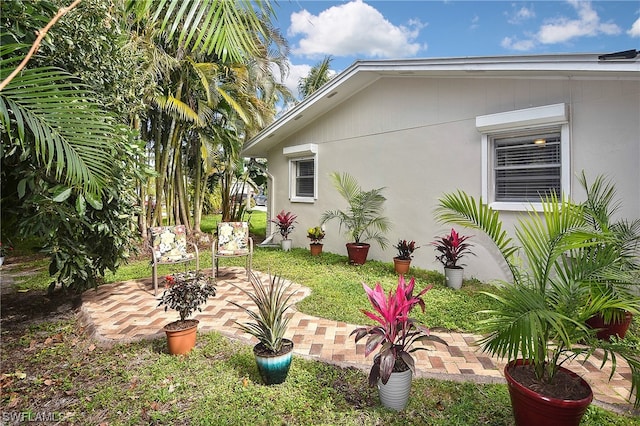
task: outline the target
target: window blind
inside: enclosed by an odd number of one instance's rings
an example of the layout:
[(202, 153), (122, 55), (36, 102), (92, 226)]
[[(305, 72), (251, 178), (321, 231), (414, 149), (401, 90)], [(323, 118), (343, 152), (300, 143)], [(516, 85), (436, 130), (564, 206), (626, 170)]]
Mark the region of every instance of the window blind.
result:
[(559, 131), (550, 133), (534, 134), (523, 136), (499, 138), (494, 139), (494, 155), (495, 197), (496, 201), (540, 202), (541, 198), (552, 194), (560, 197), (561, 187), (561, 136)]
[(303, 197), (314, 197), (314, 162), (313, 158), (308, 160), (304, 160), (296, 161), (296, 196)]

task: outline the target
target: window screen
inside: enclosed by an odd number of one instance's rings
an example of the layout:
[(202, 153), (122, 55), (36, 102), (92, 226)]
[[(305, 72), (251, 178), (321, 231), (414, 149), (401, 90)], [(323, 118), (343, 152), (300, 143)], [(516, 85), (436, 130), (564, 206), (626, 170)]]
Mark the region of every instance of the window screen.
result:
[(295, 161), (296, 176), (295, 178), (296, 196), (301, 197), (314, 197), (314, 159), (303, 160)]
[(542, 197), (552, 194), (560, 197), (561, 189), (561, 135), (559, 131), (553, 132), (513, 137), (493, 138), (494, 158), (495, 200), (509, 202), (540, 202)]

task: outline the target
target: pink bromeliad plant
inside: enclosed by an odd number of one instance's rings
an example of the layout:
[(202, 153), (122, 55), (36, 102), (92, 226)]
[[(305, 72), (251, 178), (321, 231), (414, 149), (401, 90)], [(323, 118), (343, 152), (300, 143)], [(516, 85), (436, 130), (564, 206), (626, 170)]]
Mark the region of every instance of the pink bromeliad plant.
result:
[(365, 348), (365, 357), (380, 347), (369, 375), (369, 384), (374, 387), (380, 378), (383, 384), (387, 383), (393, 371), (405, 371), (409, 368), (415, 375), (415, 361), (411, 353), (420, 350), (427, 350), (423, 347), (411, 348), (415, 342), (437, 341), (446, 345), (447, 343), (437, 336), (430, 335), (430, 330), (409, 316), (413, 308), (419, 304), (424, 313), (425, 306), (422, 296), (433, 287), (429, 286), (416, 295), (412, 295), (415, 285), (414, 277), (407, 283), (400, 274), (396, 291), (390, 291), (388, 296), (378, 282), (373, 290), (363, 283), (363, 287), (366, 292), (370, 302), (376, 312), (361, 310), (365, 315), (379, 324), (357, 328), (350, 334), (355, 336), (356, 343), (367, 335), (368, 337)]

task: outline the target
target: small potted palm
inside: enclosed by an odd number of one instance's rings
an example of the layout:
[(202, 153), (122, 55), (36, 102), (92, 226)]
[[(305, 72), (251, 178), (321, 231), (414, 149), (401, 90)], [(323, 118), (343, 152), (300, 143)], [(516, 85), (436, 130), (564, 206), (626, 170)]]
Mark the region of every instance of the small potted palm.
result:
[(470, 249), (471, 245), (465, 241), (471, 237), (459, 235), (452, 227), (450, 234), (437, 238), (432, 244), (440, 254), (435, 258), (442, 263), (444, 267), (445, 279), (447, 286), (457, 290), (461, 288), (462, 284), (464, 271), (463, 266), (459, 262), (462, 257), (467, 254), (473, 254)]
[(232, 284), (236, 288), (249, 297), (258, 310), (254, 310), (235, 302), (229, 302), (240, 308), (249, 315), (253, 322), (236, 323), (241, 330), (255, 337), (258, 341), (253, 350), (260, 376), (266, 385), (277, 384), (284, 382), (288, 374), (292, 360), (293, 344), (291, 340), (284, 338), (290, 318), (284, 313), (293, 305), (289, 302), (294, 292), (288, 292), (291, 284), (279, 276), (269, 277), (268, 285), (264, 283), (252, 272), (249, 273), (251, 291)]
[(382, 214), (386, 198), (382, 194), (383, 187), (364, 191), (353, 177), (347, 173), (340, 174), (334, 171), (330, 176), (335, 188), (348, 204), (348, 208), (344, 210), (331, 210), (324, 212), (321, 218), (322, 224), (334, 219), (339, 221), (341, 231), (343, 227), (349, 240), (346, 246), (350, 264), (360, 265), (365, 264), (370, 245), (367, 241), (375, 241), (382, 249), (386, 248), (388, 241), (384, 235), (390, 228), (389, 219)]
[(291, 212), (286, 212), (283, 210), (275, 217), (277, 218), (271, 220), (276, 226), (282, 238), (281, 246), (283, 251), (289, 251), (292, 246), (292, 242), (289, 238), (290, 233), (295, 229), (295, 225), (297, 216)]
[[(640, 307), (640, 298), (634, 290), (640, 278), (640, 220), (612, 219), (623, 205), (616, 198), (616, 186), (604, 176), (599, 176), (589, 185), (584, 171), (579, 180), (587, 195), (586, 200), (581, 204), (585, 219), (591, 228), (598, 231), (606, 231), (611, 235), (608, 244), (585, 248), (581, 252), (569, 254), (575, 270), (579, 269), (577, 264), (582, 261), (579, 270), (588, 274), (589, 290), (587, 304), (599, 300), (603, 294), (620, 301), (619, 306), (600, 310), (598, 314), (587, 320), (588, 325), (597, 330), (597, 338), (611, 341), (613, 337), (624, 338), (634, 315)], [(594, 269), (593, 265), (609, 265), (604, 269)]]
[(205, 304), (208, 298), (216, 295), (216, 288), (210, 282), (211, 278), (198, 271), (194, 272), (178, 273), (166, 276), (164, 281), (165, 289), (159, 301), (158, 307), (164, 305), (165, 312), (170, 308), (176, 310), (179, 314), (180, 319), (167, 324), (163, 329), (166, 333), (168, 350), (170, 354), (178, 355), (187, 354), (195, 346), (197, 333), (198, 320), (189, 318), (196, 311), (202, 311), (201, 305)]
[[(482, 231), (492, 240), (511, 273), (512, 282), (506, 282), (494, 292), (484, 294), (495, 300), (495, 308), (480, 313), (487, 316), (479, 324), (479, 331), (484, 337), (478, 342), (482, 349), (494, 356), (509, 358), (504, 370), (517, 425), (578, 425), (593, 397), (593, 392), (587, 382), (563, 366), (565, 362), (581, 356), (586, 360), (597, 350), (603, 351), (599, 358), (603, 360), (602, 367), (611, 359), (612, 376), (616, 369), (616, 356), (626, 359), (631, 371), (631, 392), (640, 385), (640, 355), (636, 346), (617, 339), (613, 342), (597, 339), (594, 330), (585, 325), (585, 321), (601, 310), (611, 308), (623, 308), (637, 312), (637, 298), (625, 301), (608, 292), (591, 293), (592, 278), (610, 267), (610, 260), (606, 257), (594, 256), (587, 258), (595, 247), (605, 247), (614, 240), (610, 232), (594, 229), (585, 219), (583, 207), (565, 199), (559, 200), (553, 193), (542, 200), (542, 212), (534, 212), (519, 219), (514, 229), (519, 245), (504, 231), (499, 212), (459, 190), (441, 197), (436, 217), (442, 222), (453, 223)], [(635, 408), (640, 407), (640, 397), (636, 391)], [(524, 254), (525, 259), (519, 259), (518, 253)]]
[(411, 354), (419, 350), (427, 350), (423, 347), (413, 347), (414, 344), (429, 341), (436, 341), (446, 345), (448, 344), (440, 338), (430, 334), (430, 330), (409, 316), (416, 305), (420, 306), (424, 312), (425, 306), (422, 296), (433, 287), (429, 286), (416, 295), (413, 294), (415, 283), (414, 277), (407, 283), (403, 275), (399, 275), (397, 289), (386, 295), (379, 282), (373, 290), (364, 283), (363, 287), (375, 312), (361, 310), (365, 315), (378, 324), (356, 328), (350, 335), (355, 335), (355, 343), (366, 337), (365, 356), (369, 355), (379, 348), (369, 375), (369, 386), (378, 386), (381, 402), (385, 407), (400, 411), (404, 409), (408, 401), (412, 377), (415, 372), (415, 360)]
[(321, 255), (323, 246), (322, 241), (325, 237), (325, 233), (321, 226), (318, 226), (307, 229), (307, 236), (310, 240), (310, 249), (311, 255), (316, 256)]
[(415, 241), (399, 240), (398, 244), (393, 247), (397, 249), (397, 255), (393, 259), (395, 272), (399, 274), (406, 274), (409, 270), (413, 256), (414, 251), (420, 247), (416, 245)]

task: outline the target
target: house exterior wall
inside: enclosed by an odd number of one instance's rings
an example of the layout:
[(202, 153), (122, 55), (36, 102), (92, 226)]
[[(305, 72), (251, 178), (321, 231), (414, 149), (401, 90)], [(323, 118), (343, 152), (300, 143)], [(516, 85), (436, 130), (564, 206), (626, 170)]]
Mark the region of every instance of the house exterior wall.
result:
[[(477, 198), (481, 195), (482, 158), (481, 153), (481, 136), (474, 123), (477, 116), (560, 103), (568, 104), (570, 113), (572, 197), (578, 201), (585, 199), (576, 177), (584, 169), (591, 180), (598, 174), (606, 174), (615, 182), (623, 207), (619, 215), (629, 218), (640, 217), (640, 81), (555, 78), (491, 78), (479, 77), (457, 78), (384, 77), (359, 92), (268, 152), (269, 170), (276, 182), (272, 190), (275, 211), (290, 210), (299, 216), (297, 228), (291, 236), (296, 247), (307, 247), (306, 229), (319, 223), (320, 216), (327, 210), (347, 207), (327, 177), (332, 171), (347, 172), (356, 178), (364, 190), (385, 186), (384, 194), (387, 198), (386, 213), (394, 226), (387, 236), (391, 244), (384, 250), (373, 243), (368, 258), (390, 262), (395, 253), (393, 246), (400, 239), (414, 240), (422, 247), (414, 253), (413, 265), (423, 268), (441, 270), (442, 266), (435, 261), (435, 251), (428, 245), (435, 237), (446, 233), (451, 228), (436, 223), (432, 217), (438, 199), (444, 193), (462, 189)], [(293, 203), (289, 201), (288, 159), (283, 156), (283, 147), (310, 144), (318, 144), (318, 199), (313, 203)], [(506, 270), (492, 244), (481, 233), (455, 227), (463, 233), (472, 235), (475, 255), (466, 258), (465, 276), (488, 280), (507, 278)], [(346, 238), (338, 232), (338, 222), (328, 222), (325, 250), (346, 255)], [(518, 212), (501, 212), (509, 230), (515, 221)]]

